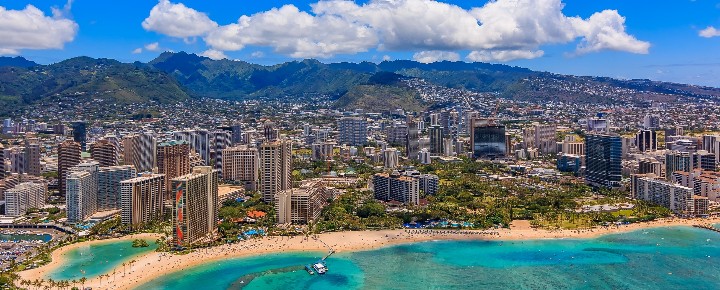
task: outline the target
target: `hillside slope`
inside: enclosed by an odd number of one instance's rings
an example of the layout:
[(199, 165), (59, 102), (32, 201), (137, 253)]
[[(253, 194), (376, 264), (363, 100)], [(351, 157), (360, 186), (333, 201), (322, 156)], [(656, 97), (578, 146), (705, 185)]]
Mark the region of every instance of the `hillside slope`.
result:
[(122, 63), (115, 60), (78, 57), (49, 65), (40, 65), (22, 58), (0, 58), (0, 114), (7, 114), (10, 110), (59, 97), (70, 98), (106, 99), (116, 103), (136, 103), (151, 102), (170, 103), (193, 98), (215, 98), (235, 100), (248, 99), (282, 99), (321, 95), (336, 101), (334, 108), (347, 109), (387, 110), (391, 107), (415, 110), (434, 106), (417, 97), (419, 88), (411, 88), (399, 80), (419, 79), (435, 86), (481, 93), (491, 93), (506, 98), (539, 102), (560, 101), (579, 103), (641, 103), (649, 101), (704, 100), (720, 100), (720, 89), (716, 88), (643, 80), (623, 80), (601, 77), (575, 76), (533, 71), (525, 68), (497, 64), (454, 62), (447, 61), (427, 64), (406, 60), (352, 63), (347, 62), (326, 64), (311, 59), (266, 66), (235, 60), (214, 60), (193, 54), (164, 52), (148, 63)]
[(20, 105), (27, 105), (42, 100), (50, 100), (54, 97), (63, 96), (72, 96), (76, 98), (93, 98), (108, 99), (117, 103), (141, 103), (151, 101), (165, 103), (188, 99), (188, 95), (175, 79), (164, 73), (149, 66), (143, 65), (121, 63), (115, 60), (103, 59), (95, 59), (87, 57), (77, 57), (47, 66), (39, 65), (28, 68), (5, 66), (0, 68), (0, 112), (5, 112), (10, 109), (9, 104)]

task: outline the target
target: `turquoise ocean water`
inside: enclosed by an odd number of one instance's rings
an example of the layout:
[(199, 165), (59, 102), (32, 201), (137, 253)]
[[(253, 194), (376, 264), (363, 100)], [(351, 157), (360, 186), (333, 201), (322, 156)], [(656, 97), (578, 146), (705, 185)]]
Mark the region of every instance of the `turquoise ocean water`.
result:
[(643, 230), (588, 239), (514, 241), (439, 241), (407, 244), (369, 251), (335, 254), (328, 260), (329, 274), (311, 276), (297, 267), (314, 261), (324, 253), (288, 253), (233, 259), (201, 265), (192, 269), (166, 275), (141, 286), (136, 289), (174, 289), (178, 290), (215, 289), (452, 289), (720, 289), (720, 234), (706, 230), (684, 227), (672, 227)]
[[(113, 269), (117, 269), (118, 273), (118, 277), (123, 274), (122, 263), (132, 260), (132, 258), (148, 252), (154, 251), (157, 247), (153, 241), (147, 240), (150, 247), (140, 248), (133, 248), (130, 240), (120, 241), (81, 246), (67, 253), (65, 264), (52, 272), (47, 276), (55, 280), (65, 280), (78, 279), (83, 277), (90, 278), (97, 277), (98, 275), (108, 273), (112, 275)], [(131, 270), (128, 266), (126, 270)], [(133, 267), (140, 267), (136, 265)]]

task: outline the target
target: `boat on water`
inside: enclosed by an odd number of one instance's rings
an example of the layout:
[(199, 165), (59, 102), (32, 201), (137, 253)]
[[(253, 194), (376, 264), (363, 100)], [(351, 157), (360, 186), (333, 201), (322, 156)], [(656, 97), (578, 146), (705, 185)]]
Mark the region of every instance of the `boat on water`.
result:
[(305, 265), (305, 270), (309, 273), (307, 274), (314, 275), (313, 267), (310, 265)]
[(323, 260), (319, 260), (321, 261), (317, 261), (314, 265), (313, 263), (312, 267), (318, 274), (324, 274), (326, 273), (328, 269), (324, 261)]

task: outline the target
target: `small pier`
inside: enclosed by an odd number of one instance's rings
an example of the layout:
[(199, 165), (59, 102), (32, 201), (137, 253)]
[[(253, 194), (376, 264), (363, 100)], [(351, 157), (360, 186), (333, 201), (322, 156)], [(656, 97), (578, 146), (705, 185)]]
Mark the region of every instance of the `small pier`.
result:
[(704, 229), (712, 231), (719, 233), (720, 233), (720, 229), (714, 227), (710, 225), (693, 225), (693, 227)]
[(319, 275), (325, 274), (328, 269), (327, 266), (326, 261), (329, 257), (335, 253), (335, 250), (320, 239), (316, 238), (316, 240), (320, 242), (328, 248), (328, 254), (314, 263), (310, 265), (305, 266), (306, 271), (307, 269), (308, 274), (313, 275), (314, 273), (321, 274)]

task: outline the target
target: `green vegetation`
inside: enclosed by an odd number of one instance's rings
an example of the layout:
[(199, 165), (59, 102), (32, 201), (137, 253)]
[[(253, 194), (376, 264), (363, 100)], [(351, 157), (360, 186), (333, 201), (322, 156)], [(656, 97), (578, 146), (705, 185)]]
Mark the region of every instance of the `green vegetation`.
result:
[[(456, 163), (440, 163), (416, 166), (420, 172), (438, 174), (441, 187), (436, 195), (422, 197), (429, 203), (425, 206), (403, 206), (390, 210), (385, 204), (374, 199), (371, 191), (348, 187), (345, 193), (330, 202), (316, 221), (302, 231), (314, 233), (332, 231), (399, 228), (405, 223), (430, 223), (431, 227), (455, 227), (484, 229), (494, 227), (508, 227), (513, 220), (529, 220), (533, 226), (553, 229), (558, 228), (586, 228), (618, 222), (631, 222), (647, 221), (672, 215), (669, 210), (650, 203), (628, 199), (627, 192), (605, 190), (594, 191), (583, 183), (547, 181), (534, 177), (519, 176), (498, 181), (490, 175), (512, 176), (508, 166), (464, 159)], [(274, 227), (272, 215), (274, 209), (260, 202), (260, 196), (255, 196), (252, 200), (242, 203), (228, 200), (220, 210), (221, 223), (220, 230), (227, 240), (233, 240), (244, 228), (266, 228), (269, 234), (298, 234)], [(296, 161), (294, 176), (298, 181), (327, 171), (328, 163), (320, 162)], [(249, 210), (263, 210), (269, 215), (254, 225), (244, 225), (233, 221), (244, 217)], [(371, 165), (364, 164), (353, 164), (353, 169), (361, 179), (367, 180), (374, 171)], [(331, 170), (340, 172), (350, 168), (339, 160), (329, 163)], [(619, 210), (602, 210), (603, 206), (622, 204), (626, 207)], [(583, 211), (584, 206), (595, 206), (601, 210)], [(299, 173), (304, 169), (309, 173)]]
[[(242, 202), (231, 200), (225, 201), (219, 211), (220, 224), (217, 226), (220, 233), (226, 241), (236, 241), (239, 235), (250, 229), (265, 228), (273, 228), (275, 223), (275, 208), (272, 206), (261, 201), (262, 196), (258, 193), (254, 193), (249, 200)], [(263, 212), (266, 216), (257, 218), (255, 222), (251, 224), (244, 224), (242, 219), (246, 218), (249, 212)]]
[(164, 236), (155, 241), (156, 246), (157, 244), (156, 252), (168, 252), (171, 250), (166, 237)]
[(372, 229), (389, 228), (399, 228), (401, 225), (401, 220), (394, 216), (387, 214), (384, 205), (376, 201), (372, 197), (372, 193), (368, 191), (362, 192), (354, 190), (348, 190), (348, 192), (342, 195), (328, 205), (323, 211), (321, 216), (313, 226), (313, 232)]
[(146, 240), (140, 239), (134, 239), (132, 243), (132, 247), (136, 248), (141, 247), (148, 247), (149, 245)]
[[(437, 173), (443, 184), (437, 195), (426, 197), (431, 204), (426, 208), (405, 215), (404, 221), (430, 219), (437, 218), (471, 222), (475, 227), (484, 228), (495, 225), (507, 225), (513, 220), (521, 219), (531, 220), (533, 225), (551, 228), (582, 228), (614, 222), (632, 222), (648, 220), (671, 215), (667, 209), (639, 201), (629, 201), (626, 192), (614, 191), (593, 192), (589, 187), (583, 184), (571, 183), (567, 184), (546, 182), (536, 178), (521, 178), (498, 181), (486, 178), (481, 173), (491, 174), (508, 173), (508, 169), (490, 163), (465, 161), (461, 163), (451, 164), (436, 164), (420, 167), (420, 171)], [(606, 212), (577, 212), (584, 205), (614, 204), (634, 202), (635, 206), (632, 212), (623, 211), (617, 214)]]
[[(190, 98), (253, 99), (262, 98), (283, 100), (288, 96), (302, 97), (323, 95), (338, 98), (337, 108), (402, 108), (414, 110), (432, 105), (419, 102), (415, 92), (397, 80), (404, 78), (421, 78), (435, 85), (481, 92), (492, 92), (504, 97), (526, 100), (557, 100), (606, 103), (612, 99), (587, 93), (569, 92), (562, 86), (549, 85), (559, 82), (574, 85), (592, 84), (643, 91), (641, 98), (654, 98), (672, 100), (678, 97), (720, 96), (719, 91), (708, 88), (641, 80), (624, 81), (607, 78), (566, 76), (497, 64), (452, 62), (424, 64), (412, 61), (387, 61), (377, 64), (367, 62), (326, 64), (310, 59), (266, 66), (231, 60), (213, 60), (192, 54), (165, 52), (149, 63), (121, 63), (115, 60), (78, 57), (49, 65), (39, 65), (21, 60), (0, 59), (0, 97), (1, 113), (7, 113), (20, 107), (42, 101), (74, 100), (79, 99), (109, 101), (114, 104), (154, 102), (169, 103)], [(156, 115), (151, 112), (131, 112), (130, 117), (138, 119)]]
[(423, 102), (418, 93), (414, 90), (405, 86), (373, 85), (359, 85), (350, 88), (348, 92), (339, 98), (334, 105), (337, 108), (352, 109), (362, 109), (372, 111), (385, 110), (389, 110), (401, 108), (405, 110), (416, 111), (420, 111), (427, 107)]
[(141, 103), (150, 101), (165, 102), (171, 102), (187, 99), (188, 95), (172, 76), (145, 65), (125, 64), (114, 60), (104, 59), (95, 59), (87, 57), (77, 57), (46, 66), (40, 65), (31, 68), (11, 67), (0, 67), (0, 81), (4, 84), (0, 89), (0, 104), (2, 108), (0, 113), (5, 113), (18, 108), (14, 105), (27, 105), (42, 100), (53, 98), (63, 97), (110, 100), (114, 103)]
[(89, 229), (91, 236), (109, 236), (114, 233), (122, 231), (125, 227), (122, 225), (120, 217), (116, 217), (102, 222), (95, 225)]
[(49, 171), (51, 172), (46, 172), (41, 174), (42, 177), (49, 178), (58, 178), (58, 172), (56, 171)]

